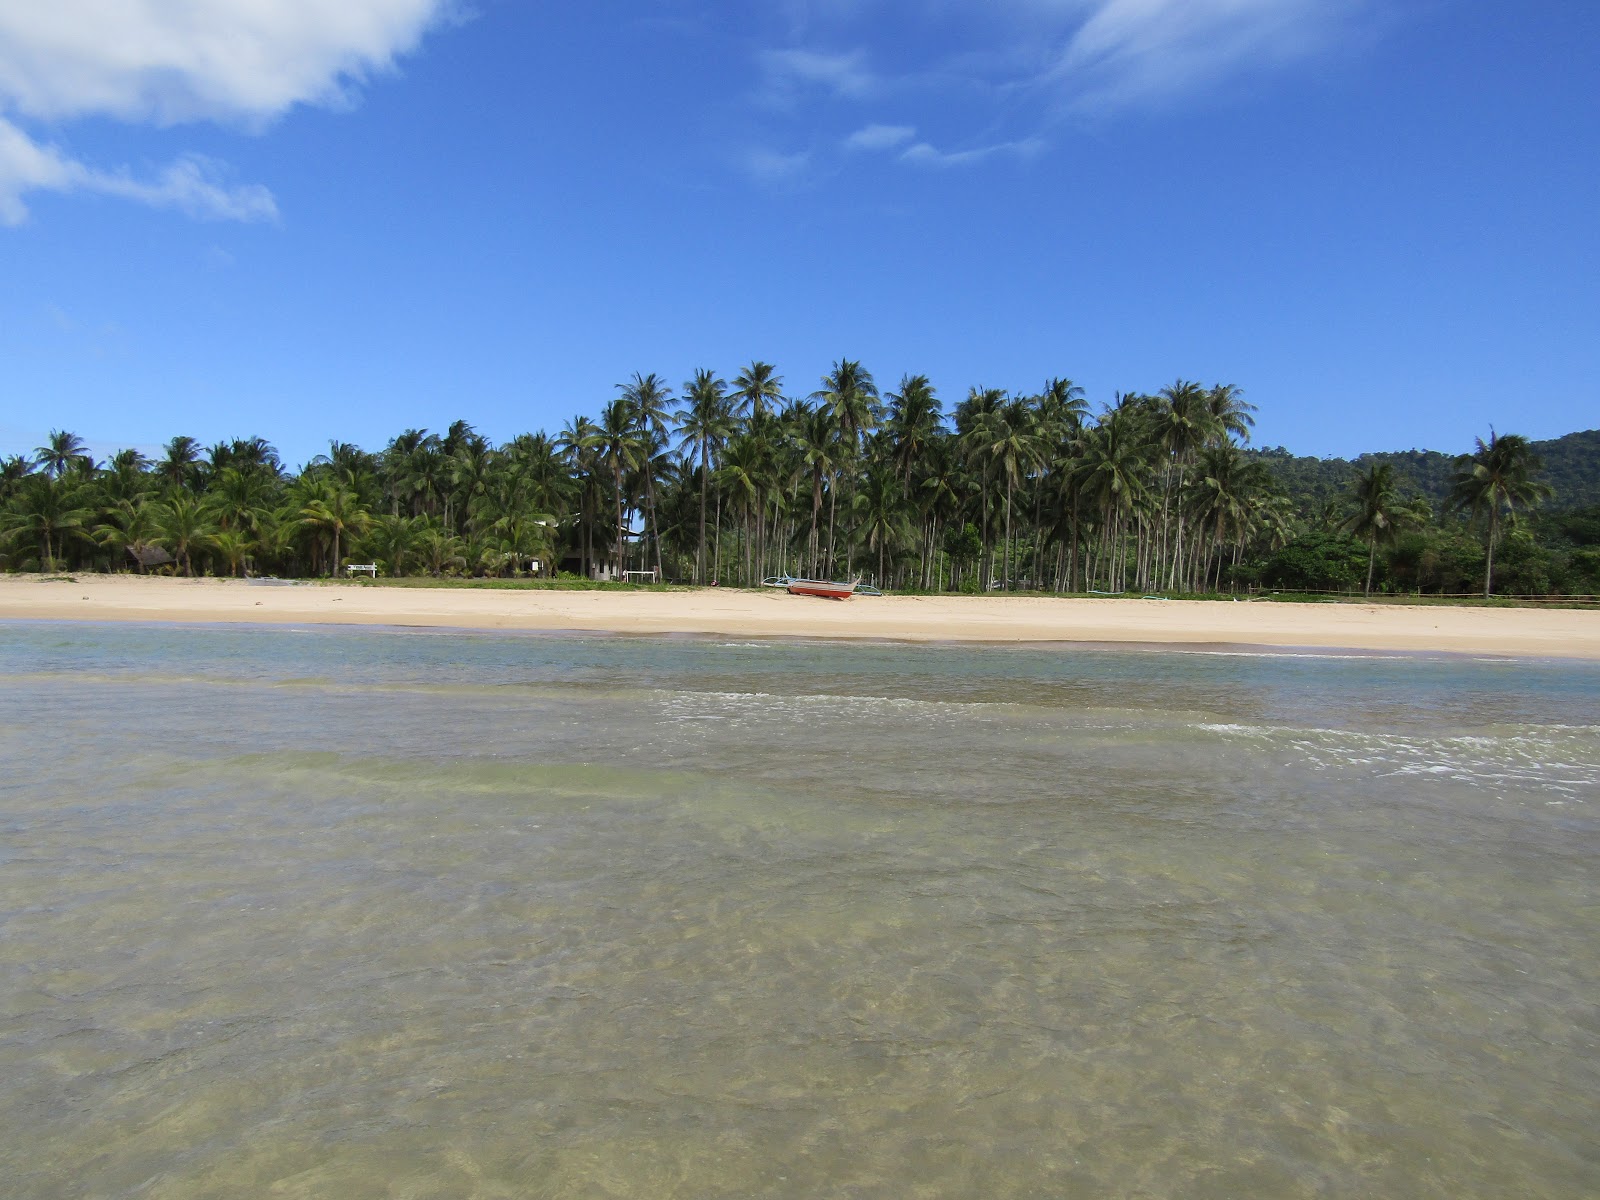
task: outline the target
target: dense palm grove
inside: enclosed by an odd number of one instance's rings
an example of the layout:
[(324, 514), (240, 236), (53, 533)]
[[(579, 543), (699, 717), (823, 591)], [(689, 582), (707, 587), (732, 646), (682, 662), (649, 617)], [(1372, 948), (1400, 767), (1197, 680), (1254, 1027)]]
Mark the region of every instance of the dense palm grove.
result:
[(1156, 394), (1121, 394), (1096, 414), (1072, 382), (1055, 378), (1031, 396), (973, 387), (949, 414), (926, 376), (910, 375), (885, 394), (858, 361), (840, 360), (807, 398), (788, 399), (773, 366), (754, 361), (730, 382), (702, 369), (675, 392), (657, 375), (635, 375), (594, 418), (577, 415), (556, 434), (528, 433), (496, 447), (462, 421), (441, 434), (406, 429), (377, 454), (341, 442), (294, 474), (259, 437), (202, 447), (189, 437), (174, 437), (158, 461), (128, 449), (96, 464), (73, 433), (57, 432), (33, 456), (0, 461), (0, 561), (13, 570), (166, 570), (180, 573), (334, 575), (348, 562), (374, 562), (386, 575), (517, 576), (558, 565), (587, 579), (636, 570), (674, 581), (747, 585), (776, 574), (868, 578), (887, 588), (972, 591), (994, 588), (1175, 594), (1270, 586), (1449, 591), (1502, 584), (1494, 561), (1547, 491), (1525, 438), (1495, 435), (1459, 462), (1448, 504), (1436, 513), (1384, 464), (1356, 474), (1339, 503), (1299, 512), (1262, 457), (1246, 449), (1255, 410), (1235, 387), (1178, 382)]

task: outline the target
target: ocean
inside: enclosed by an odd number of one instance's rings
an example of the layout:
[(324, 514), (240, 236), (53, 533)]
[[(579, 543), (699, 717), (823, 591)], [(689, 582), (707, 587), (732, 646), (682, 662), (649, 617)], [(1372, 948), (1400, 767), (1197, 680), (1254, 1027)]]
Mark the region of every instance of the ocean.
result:
[(1600, 1192), (1600, 942), (1600, 662), (1132, 647), (927, 645), (422, 631), (10, 622), (0, 627), (0, 1185), (7, 1197), (1302, 1197), (1591, 1197)]

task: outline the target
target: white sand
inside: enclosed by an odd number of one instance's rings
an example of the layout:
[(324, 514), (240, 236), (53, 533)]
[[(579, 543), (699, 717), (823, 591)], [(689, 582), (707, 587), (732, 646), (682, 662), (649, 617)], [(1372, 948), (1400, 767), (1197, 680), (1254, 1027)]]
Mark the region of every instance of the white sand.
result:
[(1065, 641), (1198, 644), (1437, 652), (1600, 659), (1600, 611), (1255, 602), (1215, 602), (1001, 596), (858, 597), (842, 602), (790, 596), (778, 590), (703, 589), (668, 592), (578, 591), (391, 587), (358, 584), (274, 586), (237, 580), (81, 575), (72, 581), (0, 575), (0, 619), (359, 624), (655, 634), (665, 633), (994, 642)]

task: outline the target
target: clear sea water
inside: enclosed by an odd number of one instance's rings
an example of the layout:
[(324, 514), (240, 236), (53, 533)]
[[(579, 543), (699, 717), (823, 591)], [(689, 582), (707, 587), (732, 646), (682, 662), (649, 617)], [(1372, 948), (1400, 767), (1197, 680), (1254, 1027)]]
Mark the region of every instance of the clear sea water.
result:
[(6, 1197), (1487, 1197), (1600, 1195), (1600, 664), (1444, 658), (581, 637), (402, 631), (11, 623), (0, 625), (0, 1186)]

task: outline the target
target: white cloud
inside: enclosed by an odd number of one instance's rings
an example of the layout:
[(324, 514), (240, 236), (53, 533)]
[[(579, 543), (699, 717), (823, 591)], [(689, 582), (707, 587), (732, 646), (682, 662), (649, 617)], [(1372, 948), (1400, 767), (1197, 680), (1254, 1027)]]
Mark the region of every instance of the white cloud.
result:
[(915, 137), (916, 130), (914, 126), (871, 124), (855, 132), (845, 139), (843, 144), (846, 149), (874, 151), (892, 149), (909, 141)]
[(1366, 5), (1368, 0), (1097, 0), (1069, 38), (1050, 77), (1066, 85), (1078, 106), (1112, 107), (1179, 94), (1232, 75), (1278, 65), (1317, 50), (1336, 37), (1340, 23)]
[(775, 184), (792, 181), (804, 173), (810, 162), (811, 156), (809, 152), (783, 153), (764, 148), (757, 148), (745, 152), (742, 164), (747, 173), (762, 183)]
[(996, 155), (1014, 155), (1020, 157), (1032, 157), (1046, 146), (1041, 138), (1029, 138), (1020, 140), (1004, 142), (962, 151), (945, 152), (926, 142), (919, 142), (905, 149), (899, 156), (901, 161), (916, 165), (943, 168), (975, 165)]
[(16, 224), (27, 216), (22, 197), (33, 190), (94, 191), (215, 219), (269, 220), (276, 212), (270, 193), (259, 185), (234, 186), (224, 183), (219, 165), (197, 157), (182, 157), (149, 180), (137, 180), (125, 169), (106, 170), (81, 163), (23, 130), (25, 124), (55, 125), (81, 116), (104, 115), (135, 123), (173, 124), (203, 120), (259, 127), (297, 104), (339, 102), (374, 74), (390, 69), (446, 11), (450, 0), (0, 0), (0, 222)]
[(840, 53), (829, 53), (803, 49), (767, 50), (761, 57), (771, 85), (784, 95), (791, 94), (800, 85), (817, 86), (840, 96), (856, 98), (869, 94), (876, 87), (876, 79), (868, 66), (865, 52), (858, 50)]

